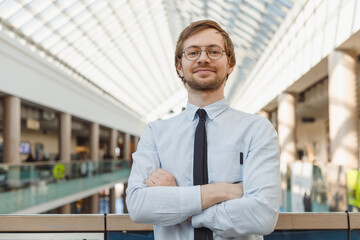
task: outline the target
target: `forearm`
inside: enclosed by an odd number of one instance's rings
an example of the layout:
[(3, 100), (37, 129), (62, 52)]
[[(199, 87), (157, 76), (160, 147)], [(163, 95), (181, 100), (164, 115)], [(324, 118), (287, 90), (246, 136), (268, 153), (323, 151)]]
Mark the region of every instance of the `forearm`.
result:
[(136, 222), (143, 223), (149, 223), (157, 225), (168, 226), (175, 225), (187, 220), (189, 216), (195, 215), (201, 213), (201, 195), (199, 186), (181, 187), (147, 187), (143, 186), (141, 187), (136, 187), (128, 188), (126, 201), (131, 219)]
[(217, 204), (208, 208), (199, 214), (192, 217), (192, 224), (194, 228), (205, 227), (209, 228), (216, 234), (225, 237), (234, 237), (242, 235), (252, 235), (250, 234), (265, 235), (273, 231), (274, 228), (277, 221), (278, 213), (278, 206), (273, 205), (261, 197), (255, 196), (253, 197), (244, 197), (241, 199), (237, 199), (231, 200)]
[(241, 198), (243, 194), (243, 190), (242, 183), (233, 184), (229, 183), (213, 183), (215, 184), (210, 184), (202, 185), (201, 188), (201, 202), (202, 208), (203, 210), (209, 207), (219, 203), (233, 199), (239, 199)]

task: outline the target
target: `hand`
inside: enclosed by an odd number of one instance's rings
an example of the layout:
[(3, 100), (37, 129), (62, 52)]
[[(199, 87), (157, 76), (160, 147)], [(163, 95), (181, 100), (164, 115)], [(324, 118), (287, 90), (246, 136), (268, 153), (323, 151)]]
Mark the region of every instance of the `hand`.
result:
[(146, 181), (146, 183), (148, 187), (163, 186), (177, 186), (174, 176), (172, 174), (161, 168), (158, 168), (157, 170), (151, 173), (148, 177)]

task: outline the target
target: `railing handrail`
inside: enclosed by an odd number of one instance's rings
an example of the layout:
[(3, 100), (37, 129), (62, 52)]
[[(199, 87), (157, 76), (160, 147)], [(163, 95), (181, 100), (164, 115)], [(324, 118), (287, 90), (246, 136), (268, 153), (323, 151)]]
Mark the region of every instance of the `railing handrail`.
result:
[[(0, 215), (0, 232), (85, 232), (114, 231), (153, 231), (152, 224), (140, 224), (132, 222), (128, 214), (109, 214), (107, 215), (97, 214), (35, 214), (33, 215)], [(360, 213), (349, 213), (349, 221), (348, 223), (347, 213), (280, 213), (278, 221), (275, 230), (305, 230), (348, 229), (360, 229)]]
[(115, 162), (124, 162), (128, 160), (122, 159), (108, 159), (98, 160), (94, 161), (89, 159), (83, 159), (81, 160), (72, 160), (68, 162), (63, 161), (59, 160), (40, 161), (32, 162), (11, 163), (0, 163), (0, 168), (9, 167), (13, 167), (20, 166), (18, 167), (29, 166), (45, 166), (59, 164), (70, 164), (85, 163), (89, 162), (94, 163)]

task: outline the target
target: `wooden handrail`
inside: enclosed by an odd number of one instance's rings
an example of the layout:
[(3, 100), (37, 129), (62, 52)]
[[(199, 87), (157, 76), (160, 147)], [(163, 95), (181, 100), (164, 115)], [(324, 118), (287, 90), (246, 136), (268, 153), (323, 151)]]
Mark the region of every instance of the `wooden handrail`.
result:
[[(105, 230), (105, 219), (103, 214), (88, 214), (84, 215), (74, 214), (59, 214), (55, 215), (49, 214), (40, 214), (38, 215), (0, 215), (0, 232), (76, 232), (97, 232)], [(278, 221), (275, 230), (303, 230), (348, 229), (348, 221), (346, 213), (280, 213)], [(132, 222), (128, 214), (121, 215), (109, 214), (106, 219), (107, 231), (153, 231), (152, 224), (139, 224)], [(349, 213), (350, 229), (360, 229), (360, 213)]]

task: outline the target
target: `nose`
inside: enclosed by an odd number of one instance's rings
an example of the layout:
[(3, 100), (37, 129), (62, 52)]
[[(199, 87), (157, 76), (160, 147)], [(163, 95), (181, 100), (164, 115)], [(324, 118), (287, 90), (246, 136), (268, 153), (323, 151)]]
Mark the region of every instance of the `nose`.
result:
[[(210, 62), (210, 60), (206, 52), (206, 50), (201, 50), (200, 53), (200, 55), (198, 59), (197, 58), (197, 62)], [(204, 55), (203, 53), (204, 51)]]

